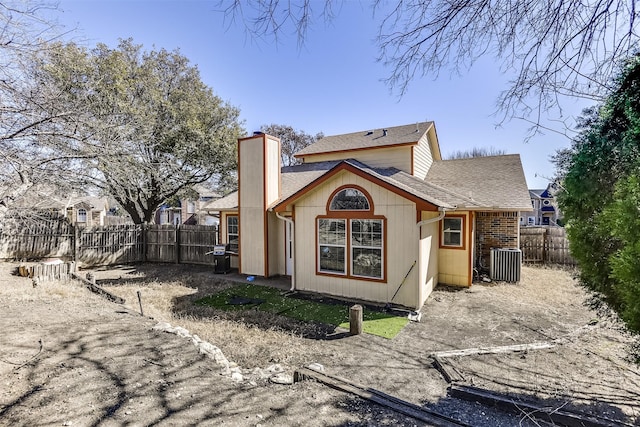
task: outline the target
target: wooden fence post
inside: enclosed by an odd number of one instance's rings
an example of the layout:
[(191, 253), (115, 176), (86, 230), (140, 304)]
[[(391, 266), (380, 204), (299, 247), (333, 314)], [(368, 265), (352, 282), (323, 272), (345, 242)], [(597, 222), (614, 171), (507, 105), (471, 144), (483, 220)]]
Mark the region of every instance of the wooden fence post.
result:
[(142, 303), (141, 296), (141, 292), (139, 289), (137, 292), (138, 301), (139, 301), (140, 312), (141, 316), (144, 316), (143, 308)]
[(180, 224), (176, 224), (175, 227), (175, 263), (178, 264), (180, 263)]
[(73, 245), (73, 258), (75, 262), (79, 262), (79, 247), (80, 243), (79, 228), (77, 225), (71, 225), (73, 232), (73, 239), (72, 243)]
[(141, 224), (142, 240), (142, 262), (147, 262), (147, 255), (148, 235), (147, 237), (148, 229), (148, 225), (146, 222), (143, 224)]
[(548, 229), (544, 228), (543, 239), (543, 265), (545, 265), (548, 263), (549, 259), (550, 248), (549, 247), (549, 240)]
[(350, 335), (358, 335), (362, 333), (363, 311), (363, 307), (360, 305), (355, 305), (350, 308), (349, 312), (350, 330)]

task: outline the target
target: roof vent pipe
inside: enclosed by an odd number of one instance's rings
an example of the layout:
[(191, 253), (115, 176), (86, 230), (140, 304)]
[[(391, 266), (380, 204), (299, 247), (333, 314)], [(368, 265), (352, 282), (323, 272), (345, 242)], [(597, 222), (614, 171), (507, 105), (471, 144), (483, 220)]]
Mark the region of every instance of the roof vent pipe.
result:
[(388, 129), (387, 131), (387, 129), (383, 129), (383, 136), (387, 136)]

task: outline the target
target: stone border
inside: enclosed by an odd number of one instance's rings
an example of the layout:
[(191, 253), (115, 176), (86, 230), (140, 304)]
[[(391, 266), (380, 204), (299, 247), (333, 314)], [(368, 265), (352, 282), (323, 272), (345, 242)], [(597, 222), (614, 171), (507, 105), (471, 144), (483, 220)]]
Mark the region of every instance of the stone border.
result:
[(278, 364), (271, 365), (265, 369), (259, 368), (255, 368), (252, 370), (244, 370), (235, 363), (228, 360), (223, 353), (220, 348), (206, 341), (204, 341), (196, 335), (192, 335), (187, 329), (177, 326), (175, 327), (166, 322), (158, 322), (151, 330), (162, 332), (171, 333), (190, 340), (200, 353), (213, 360), (221, 369), (221, 375), (227, 376), (233, 381), (239, 383), (246, 381), (250, 386), (257, 386), (256, 379), (267, 379), (274, 383), (288, 385), (293, 384), (293, 375), (286, 372), (286, 370), (282, 365)]

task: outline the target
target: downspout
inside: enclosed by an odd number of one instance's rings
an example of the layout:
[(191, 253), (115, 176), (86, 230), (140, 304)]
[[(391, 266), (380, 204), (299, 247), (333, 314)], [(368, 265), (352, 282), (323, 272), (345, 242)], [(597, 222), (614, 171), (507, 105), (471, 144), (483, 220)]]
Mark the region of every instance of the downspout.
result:
[(279, 213), (274, 211), (277, 218), (283, 221), (287, 224), (291, 225), (291, 251), (292, 263), (291, 282), (291, 286), (290, 291), (294, 291), (296, 282), (295, 281), (295, 273), (296, 269), (295, 258), (295, 228), (293, 220), (280, 215)]
[[(421, 227), (425, 225), (440, 221), (444, 218), (448, 209), (443, 207), (439, 207), (438, 210), (440, 212), (437, 217), (431, 218), (417, 222), (416, 225), (418, 229), (419, 233), (419, 242), (418, 261), (419, 259), (418, 275), (419, 285), (417, 291), (417, 303), (416, 310), (419, 309), (419, 305), (422, 305), (422, 295), (423, 285), (424, 284), (420, 283), (422, 275), (422, 246), (420, 242), (421, 240)], [(456, 210), (455, 206), (454, 208), (448, 210)]]
[[(422, 225), (424, 225), (439, 221), (443, 219), (446, 214), (447, 210), (448, 210), (447, 208), (439, 207), (438, 210), (440, 213), (437, 217), (431, 218), (424, 220), (421, 221), (415, 224), (420, 229)], [(453, 209), (449, 209), (450, 210), (455, 210), (455, 206)]]

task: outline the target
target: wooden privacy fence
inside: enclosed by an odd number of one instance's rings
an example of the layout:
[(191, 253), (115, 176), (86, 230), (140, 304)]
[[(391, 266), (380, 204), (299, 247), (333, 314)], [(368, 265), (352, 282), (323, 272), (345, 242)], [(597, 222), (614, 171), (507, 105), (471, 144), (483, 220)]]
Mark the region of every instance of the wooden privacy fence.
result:
[(116, 225), (109, 226), (86, 228), (75, 228), (74, 260), (84, 265), (108, 265), (140, 262), (144, 260), (144, 253), (143, 249), (144, 239), (144, 228), (140, 225)]
[(146, 252), (144, 259), (149, 262), (170, 262), (190, 264), (213, 264), (213, 255), (209, 253), (217, 243), (217, 227), (204, 225), (182, 225), (177, 227), (172, 225), (152, 225), (145, 228), (145, 248)]
[(66, 258), (73, 254), (74, 242), (74, 227), (67, 222), (59, 219), (45, 219), (18, 221), (10, 218), (5, 220), (0, 232), (0, 257), (17, 259), (30, 258), (42, 258), (53, 257)]
[(573, 258), (570, 253), (568, 240), (566, 236), (566, 230), (561, 227), (550, 226), (546, 227), (520, 227), (520, 246), (523, 256), (523, 262), (528, 263), (567, 265), (576, 265), (576, 261)]
[(209, 253), (218, 242), (218, 232), (216, 226), (194, 225), (120, 225), (86, 228), (75, 227), (70, 224), (60, 221), (64, 225), (36, 224), (20, 228), (13, 227), (0, 229), (0, 259), (29, 259), (60, 258), (66, 260), (73, 260), (85, 266), (108, 265), (141, 262), (162, 262), (212, 265), (215, 259)]

